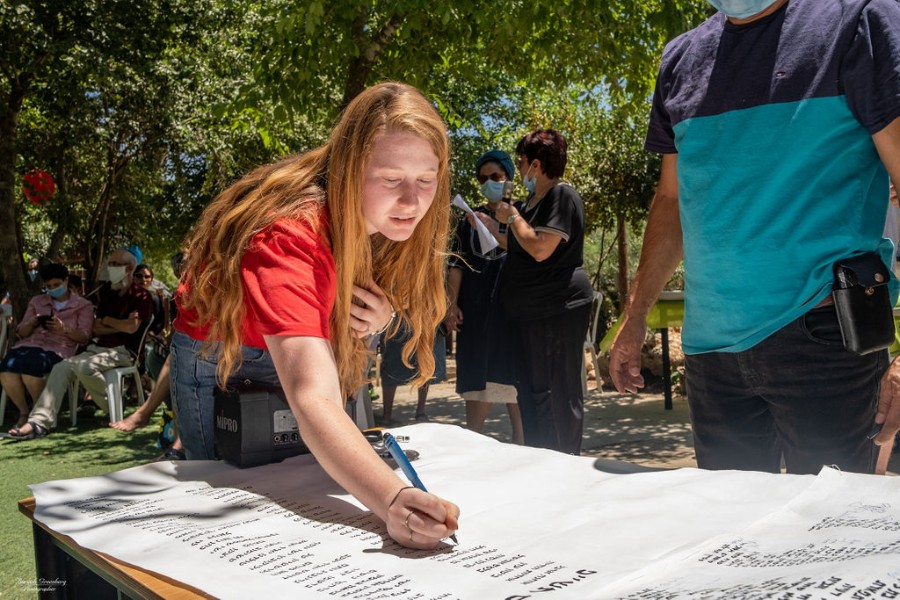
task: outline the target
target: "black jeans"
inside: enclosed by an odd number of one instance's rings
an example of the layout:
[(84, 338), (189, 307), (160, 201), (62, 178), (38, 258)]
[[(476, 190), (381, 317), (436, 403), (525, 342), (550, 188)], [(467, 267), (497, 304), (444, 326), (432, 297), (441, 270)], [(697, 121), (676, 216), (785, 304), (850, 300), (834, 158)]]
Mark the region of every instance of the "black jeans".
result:
[(686, 386), (691, 415), (698, 466), (705, 469), (733, 469), (779, 472), (782, 455), (788, 472), (802, 474), (817, 473), (823, 465), (835, 465), (845, 471), (869, 473), (874, 469), (876, 448), (867, 435), (874, 423), (881, 377), (888, 364), (887, 350), (860, 356), (844, 349), (834, 307), (813, 309), (753, 347), (743, 352), (690, 355), (686, 357)]
[(591, 306), (589, 304), (546, 319), (513, 322), (517, 333), (516, 356), (517, 396), (522, 418), (525, 444), (532, 447), (548, 448), (575, 455), (580, 454), (583, 430), (583, 396), (581, 378), (583, 366), (583, 352)]

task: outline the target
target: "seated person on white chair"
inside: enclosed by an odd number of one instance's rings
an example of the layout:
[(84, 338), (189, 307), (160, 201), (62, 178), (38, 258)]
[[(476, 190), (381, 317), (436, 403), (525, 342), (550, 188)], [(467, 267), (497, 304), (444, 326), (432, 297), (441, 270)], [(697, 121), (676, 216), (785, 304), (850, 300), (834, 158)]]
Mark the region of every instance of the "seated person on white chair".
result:
[(138, 261), (134, 253), (125, 249), (118, 249), (111, 254), (108, 260), (109, 281), (100, 288), (96, 317), (94, 321), (93, 332), (97, 342), (88, 346), (86, 351), (57, 363), (51, 371), (44, 389), (36, 401), (26, 424), (18, 429), (18, 433), (10, 430), (10, 436), (19, 439), (30, 439), (46, 435), (56, 424), (56, 417), (64, 397), (73, 378), (77, 378), (100, 408), (109, 412), (104, 372), (114, 368), (131, 366), (138, 353), (143, 330), (153, 313), (153, 302), (149, 292), (141, 286), (134, 283), (133, 274)]
[(15, 330), (19, 340), (0, 362), (0, 384), (20, 413), (15, 427), (11, 432), (17, 435), (17, 428), (24, 425), (28, 418), (27, 399), (37, 400), (44, 387), (47, 375), (58, 362), (75, 354), (79, 346), (87, 343), (90, 338), (94, 313), (93, 306), (88, 300), (69, 291), (69, 271), (64, 265), (52, 263), (43, 267), (40, 274), (47, 291), (31, 298), (21, 322)]

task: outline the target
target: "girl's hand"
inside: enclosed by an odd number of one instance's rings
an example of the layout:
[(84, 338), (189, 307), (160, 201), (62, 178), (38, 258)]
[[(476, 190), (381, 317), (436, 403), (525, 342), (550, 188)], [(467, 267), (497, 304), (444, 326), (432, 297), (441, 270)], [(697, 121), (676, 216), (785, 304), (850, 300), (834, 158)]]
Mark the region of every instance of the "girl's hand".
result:
[(459, 508), (454, 504), (437, 496), (410, 487), (401, 489), (388, 509), (386, 523), (388, 532), (395, 541), (404, 546), (420, 549), (432, 549), (439, 545), (443, 539), (447, 538), (458, 529)]
[(396, 314), (389, 300), (383, 291), (371, 279), (366, 289), (358, 286), (353, 286), (353, 296), (360, 301), (362, 305), (351, 303), (350, 316), (350, 324), (358, 337), (363, 337), (384, 331), (393, 319)]

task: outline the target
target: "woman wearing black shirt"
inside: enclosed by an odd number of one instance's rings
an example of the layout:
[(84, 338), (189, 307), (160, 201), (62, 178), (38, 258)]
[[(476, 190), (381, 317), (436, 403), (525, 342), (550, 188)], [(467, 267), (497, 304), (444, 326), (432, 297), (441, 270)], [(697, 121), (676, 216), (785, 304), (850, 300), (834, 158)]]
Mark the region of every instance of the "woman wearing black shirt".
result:
[[(592, 289), (583, 267), (584, 217), (583, 201), (571, 185), (561, 180), (567, 162), (567, 142), (557, 131), (548, 128), (528, 134), (517, 144), (518, 169), (530, 196), (518, 207), (500, 201), (493, 219), (481, 214), (477, 215), (507, 248), (507, 257), (501, 278), (501, 297), (517, 336), (516, 352), (517, 390), (524, 429), (526, 445), (553, 449), (576, 455), (580, 453), (583, 427), (583, 398), (581, 379), (583, 344), (588, 326)], [(507, 224), (508, 233), (499, 233), (499, 223)]]

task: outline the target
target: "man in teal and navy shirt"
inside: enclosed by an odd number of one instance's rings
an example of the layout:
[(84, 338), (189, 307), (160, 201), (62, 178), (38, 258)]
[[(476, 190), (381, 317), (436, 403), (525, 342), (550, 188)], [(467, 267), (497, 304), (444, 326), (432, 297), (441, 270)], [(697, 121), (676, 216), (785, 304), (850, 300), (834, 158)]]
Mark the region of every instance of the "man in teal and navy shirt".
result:
[[(687, 385), (698, 463), (701, 468), (779, 471), (782, 457), (790, 473), (816, 473), (824, 463), (863, 473), (874, 469), (875, 447), (867, 435), (876, 422), (885, 424), (875, 443), (887, 445), (900, 427), (900, 366), (887, 369), (887, 351), (860, 356), (844, 349), (830, 294), (835, 261), (876, 250), (891, 268), (893, 245), (881, 237), (887, 203), (888, 173), (900, 179), (900, 2), (895, 0), (709, 0), (720, 11), (704, 23), (672, 41), (663, 53), (645, 147), (663, 155), (661, 179), (651, 210), (631, 303), (611, 352), (611, 376), (620, 392), (641, 388), (640, 353), (648, 311), (683, 256), (685, 269), (685, 318), (683, 332)], [(896, 303), (900, 282), (890, 283), (892, 301)]]

